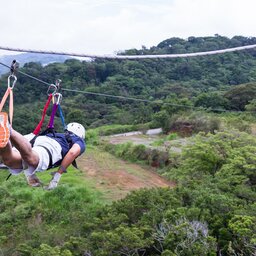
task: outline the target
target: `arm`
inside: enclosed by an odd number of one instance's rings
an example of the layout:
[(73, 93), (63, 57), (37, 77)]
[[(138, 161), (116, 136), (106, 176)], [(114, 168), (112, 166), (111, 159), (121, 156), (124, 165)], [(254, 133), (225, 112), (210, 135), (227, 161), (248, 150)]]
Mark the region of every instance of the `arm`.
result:
[(69, 165), (71, 165), (74, 160), (80, 155), (81, 150), (79, 145), (78, 144), (74, 144), (63, 159), (61, 163), (61, 165), (58, 170), (58, 171), (61, 175), (64, 171), (65, 172)]
[(51, 190), (57, 187), (59, 181), (61, 177), (62, 173), (66, 172), (66, 170), (71, 163), (80, 155), (81, 149), (79, 145), (75, 143), (71, 148), (63, 159), (59, 168), (57, 172), (54, 174), (53, 178), (50, 183), (49, 186), (46, 187), (47, 190)]

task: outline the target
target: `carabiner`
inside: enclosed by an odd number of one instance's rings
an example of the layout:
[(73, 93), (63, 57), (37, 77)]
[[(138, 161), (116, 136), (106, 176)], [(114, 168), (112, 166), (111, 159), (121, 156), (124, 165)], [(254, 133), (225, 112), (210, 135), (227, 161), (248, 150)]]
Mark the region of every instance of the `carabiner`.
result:
[(61, 102), (62, 100), (62, 94), (58, 93), (55, 93), (54, 96), (54, 104), (55, 102), (58, 106)]
[[(48, 88), (47, 93), (49, 97), (50, 95), (51, 94), (55, 94), (57, 92), (57, 88), (56, 85), (52, 84), (50, 84), (50, 86)], [(51, 91), (52, 88), (53, 90), (53, 92), (49, 92)]]
[[(8, 76), (8, 88), (9, 88), (13, 89), (16, 83), (17, 79), (17, 77), (13, 74), (12, 74)], [(11, 84), (11, 78), (13, 78), (14, 79), (12, 85)]]
[(57, 88), (58, 91), (60, 88), (60, 83), (63, 81), (61, 79), (57, 79), (55, 83), (55, 85)]

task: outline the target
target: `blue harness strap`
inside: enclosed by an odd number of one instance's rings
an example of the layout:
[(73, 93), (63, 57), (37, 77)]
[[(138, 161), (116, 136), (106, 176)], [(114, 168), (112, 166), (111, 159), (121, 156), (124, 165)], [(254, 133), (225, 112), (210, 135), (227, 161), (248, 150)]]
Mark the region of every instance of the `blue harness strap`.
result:
[(59, 103), (58, 108), (59, 112), (62, 124), (64, 128), (65, 131), (67, 127), (67, 126), (65, 122), (65, 121), (62, 109)]

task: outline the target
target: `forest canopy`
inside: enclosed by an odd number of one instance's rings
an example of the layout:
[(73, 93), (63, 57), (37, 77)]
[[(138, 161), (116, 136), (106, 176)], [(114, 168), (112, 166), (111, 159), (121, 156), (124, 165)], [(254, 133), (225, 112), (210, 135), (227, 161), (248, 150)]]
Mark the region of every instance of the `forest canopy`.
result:
[[(26, 63), (21, 70), (48, 83), (55, 83), (55, 79), (62, 79), (62, 89), (69, 89), (75, 92), (62, 91), (63, 97), (62, 104), (67, 120), (71, 121), (74, 117), (88, 128), (96, 127), (107, 124), (135, 124), (151, 122), (155, 118), (155, 114), (168, 109), (169, 113), (183, 110), (190, 106), (211, 109), (244, 111), (246, 105), (252, 101), (256, 90), (255, 82), (256, 70), (255, 49), (209, 56), (173, 59), (116, 60), (93, 59), (89, 61), (83, 61), (75, 59), (69, 59), (62, 63), (54, 63), (44, 66), (37, 62)], [(256, 38), (237, 36), (230, 39), (219, 35), (211, 37), (189, 37), (188, 39), (170, 38), (148, 49), (144, 46), (140, 50), (132, 49), (119, 53), (127, 55), (132, 54), (163, 54), (186, 53), (215, 50), (247, 45), (256, 44)], [(23, 132), (30, 131), (40, 116), (40, 112), (47, 97), (47, 86), (21, 74), (18, 74), (18, 82), (14, 90), (16, 110), (14, 124)], [(124, 97), (123, 99), (83, 93), (88, 92)], [(129, 97), (141, 99), (151, 101), (149, 102), (129, 101)], [(2, 75), (1, 85), (5, 85), (7, 77)], [(26, 125), (20, 121), (24, 115), (27, 119)], [(1, 86), (0, 93), (4, 93), (5, 87)]]

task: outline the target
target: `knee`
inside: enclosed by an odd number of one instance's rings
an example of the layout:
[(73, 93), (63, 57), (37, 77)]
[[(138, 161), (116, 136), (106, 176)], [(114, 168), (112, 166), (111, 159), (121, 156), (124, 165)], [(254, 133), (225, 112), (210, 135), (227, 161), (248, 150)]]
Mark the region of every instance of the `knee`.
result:
[(9, 157), (3, 157), (2, 155), (2, 160), (3, 164), (9, 167), (11, 167), (13, 163), (12, 159)]
[(39, 158), (36, 154), (32, 153), (31, 154), (27, 154), (22, 156), (22, 159), (29, 165), (33, 167), (37, 167), (37, 166), (39, 162)]

